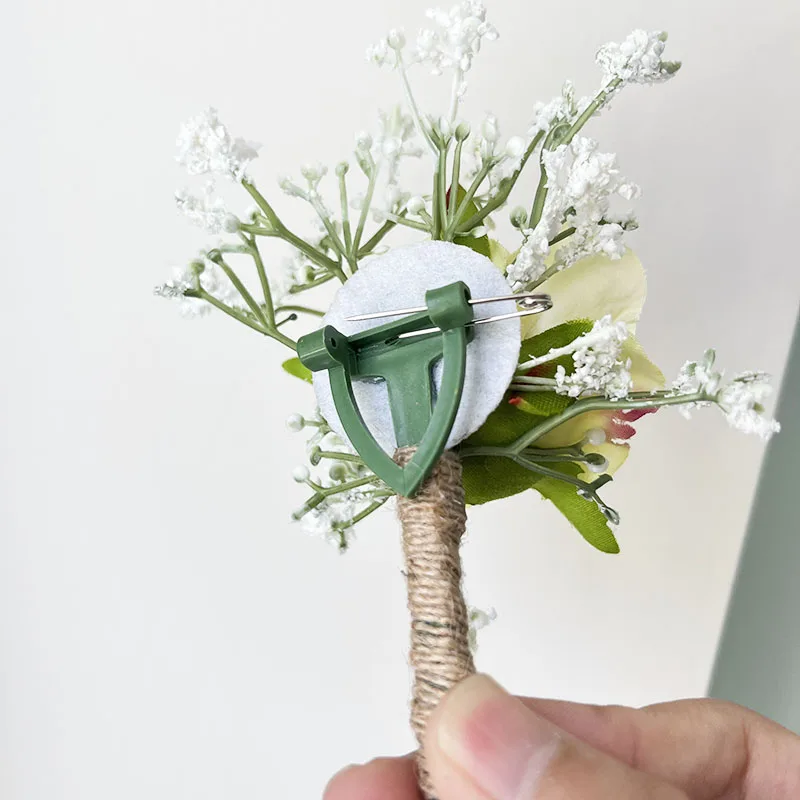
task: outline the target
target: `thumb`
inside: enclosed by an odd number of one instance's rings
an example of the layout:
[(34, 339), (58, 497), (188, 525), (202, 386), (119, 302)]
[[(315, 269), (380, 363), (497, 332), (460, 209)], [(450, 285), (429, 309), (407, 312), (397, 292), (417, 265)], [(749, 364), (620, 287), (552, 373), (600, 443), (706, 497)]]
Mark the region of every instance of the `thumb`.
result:
[(428, 725), (425, 743), (426, 760), (439, 800), (554, 800), (566, 797), (579, 797), (585, 800), (688, 800), (683, 792), (590, 747), (541, 717), (486, 676), (476, 674), (456, 686), (439, 704)]

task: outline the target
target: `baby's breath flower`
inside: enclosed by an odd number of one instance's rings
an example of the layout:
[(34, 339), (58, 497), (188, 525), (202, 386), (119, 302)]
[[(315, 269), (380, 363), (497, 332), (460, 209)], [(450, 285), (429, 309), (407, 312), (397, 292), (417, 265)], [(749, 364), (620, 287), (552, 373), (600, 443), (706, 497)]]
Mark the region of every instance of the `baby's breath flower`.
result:
[(745, 433), (753, 433), (766, 440), (780, 430), (780, 423), (766, 415), (763, 403), (773, 392), (769, 374), (749, 371), (739, 373), (728, 384), (722, 385), (723, 373), (714, 369), (715, 351), (709, 348), (700, 361), (690, 361), (685, 363), (672, 385), (671, 392), (674, 396), (704, 394), (707, 399), (678, 406), (678, 411), (688, 419), (692, 409), (716, 403), (724, 413), (727, 421), (733, 428)]
[(618, 80), (624, 83), (650, 84), (667, 80), (675, 74), (680, 66), (680, 62), (664, 62), (661, 57), (664, 50), (667, 37), (666, 33), (659, 31), (645, 31), (637, 28), (620, 44), (611, 41), (600, 48), (595, 59), (603, 70), (606, 83)]
[(189, 296), (185, 293), (201, 288), (221, 302), (231, 307), (243, 309), (245, 304), (239, 292), (225, 274), (214, 264), (197, 260), (184, 267), (173, 270), (173, 279), (155, 287), (154, 292), (157, 296), (165, 297), (177, 301), (181, 314), (188, 317), (205, 315), (211, 308), (205, 300)]
[(742, 432), (754, 434), (766, 441), (781, 429), (777, 421), (766, 416), (764, 412), (763, 402), (771, 395), (773, 390), (770, 384), (770, 377), (767, 373), (747, 371), (736, 375), (729, 384), (722, 388), (717, 395), (716, 401), (725, 414), (726, 419), (731, 427)]
[(610, 314), (595, 322), (591, 331), (575, 340), (571, 345), (574, 349), (573, 355), (574, 369), (569, 375), (562, 365), (558, 365), (555, 376), (557, 393), (579, 398), (584, 393), (602, 393), (610, 399), (621, 399), (627, 396), (631, 388), (630, 359), (622, 359), (622, 346), (629, 336), (629, 330), (623, 322), (613, 323)]
[(484, 40), (490, 41), (498, 38), (497, 30), (486, 19), (486, 8), (479, 0), (463, 0), (448, 11), (440, 9), (430, 9), (425, 14), (436, 24), (436, 28), (422, 30), (417, 38), (415, 60), (419, 63), (427, 64), (434, 74), (439, 74), (448, 69), (456, 69), (464, 73), (468, 71)]
[[(597, 141), (584, 137), (575, 137), (570, 146), (564, 145), (542, 152), (541, 159), (547, 177), (547, 194), (540, 219), (533, 230), (524, 230), (524, 240), (515, 263), (508, 268), (507, 276), (514, 290), (521, 290), (535, 283), (544, 273), (549, 260), (552, 269), (563, 269), (590, 255), (602, 253), (612, 258), (621, 258), (626, 248), (623, 239), (624, 232), (631, 228), (617, 220), (634, 222), (630, 214), (617, 216), (611, 211), (611, 198), (616, 194), (630, 200), (640, 194), (639, 188), (621, 175), (615, 154), (598, 152)], [(575, 231), (559, 245), (554, 258), (551, 257), (551, 240), (567, 225)]]
[(234, 139), (219, 119), (217, 109), (209, 108), (204, 112), (191, 118), (182, 126), (176, 143), (178, 150), (176, 160), (185, 166), (190, 174), (203, 174), (210, 173), (222, 175), (239, 181), (246, 176), (246, 165), (257, 157), (260, 145), (240, 138)]
[(204, 229), (208, 233), (216, 235), (227, 229), (227, 219), (229, 214), (224, 201), (221, 197), (214, 197), (215, 185), (213, 181), (208, 181), (201, 196), (192, 195), (185, 188), (175, 192), (175, 198), (178, 209), (194, 224)]

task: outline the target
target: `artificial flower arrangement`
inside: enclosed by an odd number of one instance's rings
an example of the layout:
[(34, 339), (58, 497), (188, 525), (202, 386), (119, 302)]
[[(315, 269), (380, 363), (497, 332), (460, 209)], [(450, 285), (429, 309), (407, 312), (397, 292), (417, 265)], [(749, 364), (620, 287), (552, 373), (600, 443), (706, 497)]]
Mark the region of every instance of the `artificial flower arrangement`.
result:
[[(606, 553), (616, 553), (619, 515), (599, 494), (626, 459), (637, 419), (666, 405), (685, 413), (703, 406), (717, 406), (733, 428), (766, 439), (780, 428), (762, 406), (771, 390), (767, 374), (746, 371), (725, 381), (711, 350), (685, 365), (669, 385), (634, 337), (645, 294), (644, 270), (624, 239), (638, 225), (634, 213), (618, 204), (638, 198), (640, 189), (620, 173), (615, 155), (602, 152), (583, 128), (631, 84), (657, 84), (673, 78), (681, 64), (663, 59), (667, 34), (638, 30), (596, 52), (603, 79), (594, 95), (579, 97), (570, 81), (553, 100), (535, 106), (528, 131), (504, 140), (492, 114), (473, 127), (459, 116), (467, 76), (483, 43), (498, 38), (479, 0), (464, 0), (449, 11), (429, 10), (430, 25), (411, 43), (396, 29), (368, 51), (369, 60), (396, 73), (403, 88), (405, 104), (379, 113), (377, 132), (356, 134), (353, 155), (332, 170), (317, 162), (301, 167), (301, 180), (280, 179), (282, 193), (308, 205), (316, 218), (316, 229), (301, 236), (287, 227), (249, 172), (259, 146), (231, 135), (213, 108), (189, 120), (179, 132), (177, 159), (191, 175), (209, 175), (203, 194), (177, 193), (179, 211), (211, 234), (230, 234), (155, 290), (158, 295), (175, 299), (188, 316), (217, 310), (292, 352), (282, 368), (311, 384), (310, 359), (297, 358), (296, 326), (304, 332), (330, 320), (330, 313), (305, 299), (328, 282), (363, 287), (369, 274), (397, 290), (403, 273), (389, 268), (391, 255), (412, 256), (422, 265), (420, 292), (438, 287), (435, 264), (458, 265), (466, 255), (521, 297), (540, 291), (550, 296), (552, 309), (510, 323), (513, 363), (494, 400), (446, 451), (417, 495), (405, 496), (376, 473), (343, 428), (318, 373), (312, 378), (324, 416), (309, 396), (309, 412), (289, 417), (289, 428), (309, 431), (306, 462), (292, 476), (311, 493), (294, 517), (346, 550), (355, 525), (396, 497), (403, 530), (412, 625), (412, 664), (416, 670), (412, 720), (419, 738), (431, 709), (448, 687), (472, 670), (468, 613), (461, 594), (458, 543), (464, 528), (464, 505), (486, 503), (532, 489), (554, 504), (589, 544)], [(425, 68), (452, 81), (449, 109), (439, 115), (423, 112), (410, 85), (413, 70)], [(240, 183), (254, 205), (244, 214), (233, 214), (213, 192), (216, 177)], [(411, 192), (400, 183), (403, 162), (427, 157), (432, 167), (431, 184)], [(403, 227), (417, 232), (424, 244), (389, 250), (392, 232)], [(496, 214), (508, 213), (517, 238), (501, 243), (493, 237)], [(272, 238), (288, 243), (294, 256), (276, 267), (265, 251)], [(466, 359), (491, 358), (491, 350), (479, 357), (477, 325)], [(422, 763), (419, 782), (427, 796), (433, 796)], [(386, 308), (361, 308), (393, 315), (390, 290)], [(445, 385), (439, 375), (433, 395)], [(398, 445), (390, 436), (384, 450)]]

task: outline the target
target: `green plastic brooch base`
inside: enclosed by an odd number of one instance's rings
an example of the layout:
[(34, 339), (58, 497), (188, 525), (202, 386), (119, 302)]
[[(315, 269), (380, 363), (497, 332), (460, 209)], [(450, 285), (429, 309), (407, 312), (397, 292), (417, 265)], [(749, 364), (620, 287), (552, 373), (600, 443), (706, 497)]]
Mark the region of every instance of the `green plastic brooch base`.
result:
[[(348, 337), (330, 325), (300, 338), (297, 344), (298, 357), (311, 372), (328, 370), (334, 404), (343, 427), (352, 445), (370, 469), (389, 486), (404, 497), (413, 496), (443, 453), (459, 408), (465, 380), (467, 343), (474, 337), (473, 314), (468, 285), (460, 281), (426, 292), (426, 310)], [(377, 379), (386, 381), (393, 424), (398, 447), (417, 446), (412, 459), (402, 468), (380, 446), (364, 422), (353, 393), (352, 379)], [(443, 360), (442, 382), (437, 394), (431, 370), (439, 358)], [(432, 327), (438, 330), (418, 334)]]

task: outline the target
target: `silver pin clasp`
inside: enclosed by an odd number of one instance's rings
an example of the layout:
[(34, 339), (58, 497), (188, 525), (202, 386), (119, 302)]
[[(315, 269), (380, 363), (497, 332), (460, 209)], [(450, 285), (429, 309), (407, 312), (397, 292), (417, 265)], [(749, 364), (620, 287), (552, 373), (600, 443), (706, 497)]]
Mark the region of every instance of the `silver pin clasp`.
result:
[[(521, 311), (485, 318), (477, 319), (471, 324), (480, 324), (540, 313), (553, 307), (551, 295), (535, 293), (521, 293), (488, 298), (473, 299), (469, 301), (471, 305), (475, 305), (514, 300), (522, 307)], [(426, 306), (417, 307), (355, 315), (347, 318), (347, 321), (363, 321), (423, 312), (427, 310)], [(410, 335), (418, 335), (430, 331), (420, 331)]]

